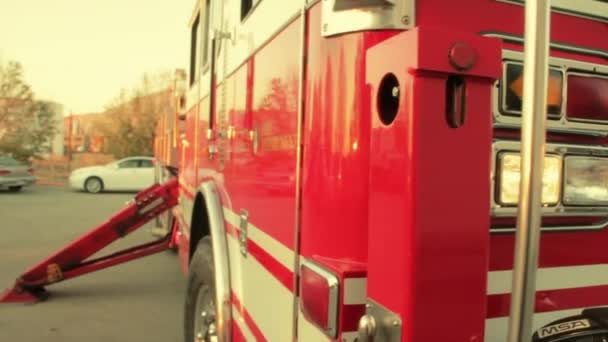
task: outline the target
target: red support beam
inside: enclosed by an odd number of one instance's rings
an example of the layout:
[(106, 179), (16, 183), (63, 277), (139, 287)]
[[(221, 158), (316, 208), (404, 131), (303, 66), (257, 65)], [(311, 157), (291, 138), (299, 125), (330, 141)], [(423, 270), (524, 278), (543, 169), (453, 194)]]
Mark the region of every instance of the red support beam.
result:
[(166, 183), (161, 185), (156, 184), (149, 188), (137, 194), (132, 202), (105, 222), (90, 231), (53, 255), (29, 269), (18, 278), (12, 288), (3, 292), (0, 296), (0, 303), (15, 302), (29, 302), (38, 301), (46, 297), (44, 286), (59, 282), (130, 261), (163, 251), (170, 248), (172, 234), (161, 240), (133, 247), (102, 257), (90, 260), (87, 259), (116, 240), (125, 236), (136, 230), (151, 220), (177, 204), (178, 192), (177, 178), (173, 178)]

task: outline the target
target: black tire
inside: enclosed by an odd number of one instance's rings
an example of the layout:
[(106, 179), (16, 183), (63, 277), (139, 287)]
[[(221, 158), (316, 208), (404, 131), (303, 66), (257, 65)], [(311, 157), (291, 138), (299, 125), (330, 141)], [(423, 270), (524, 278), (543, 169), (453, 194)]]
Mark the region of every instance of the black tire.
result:
[(84, 185), (84, 190), (89, 193), (98, 193), (102, 192), (104, 188), (104, 184), (102, 180), (99, 177), (93, 176), (86, 179)]
[[(203, 341), (209, 341), (208, 336), (204, 336), (208, 330), (209, 326), (215, 324), (215, 320), (217, 307), (215, 303), (215, 278), (212, 249), (210, 237), (206, 236), (200, 240), (190, 262), (184, 316), (184, 342), (196, 342), (196, 338), (199, 333), (203, 333)], [(200, 324), (207, 324), (207, 330), (200, 328)], [(207, 312), (207, 323), (203, 318), (203, 312)]]
[(10, 192), (18, 192), (22, 190), (23, 186), (12, 186), (8, 187), (8, 189)]

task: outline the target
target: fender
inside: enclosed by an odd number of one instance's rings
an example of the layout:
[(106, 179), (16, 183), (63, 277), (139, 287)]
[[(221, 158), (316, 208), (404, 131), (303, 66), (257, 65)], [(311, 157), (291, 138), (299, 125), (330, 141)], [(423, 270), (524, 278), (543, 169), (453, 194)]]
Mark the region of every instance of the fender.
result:
[(228, 250), (224, 217), (222, 207), (215, 184), (210, 181), (202, 184), (199, 189), (203, 196), (208, 215), (210, 232), (213, 250), (213, 255), (215, 274), (216, 297), (217, 313), (217, 327), (220, 342), (227, 342), (232, 341), (231, 334), (232, 319), (230, 289), (230, 273), (228, 255)]

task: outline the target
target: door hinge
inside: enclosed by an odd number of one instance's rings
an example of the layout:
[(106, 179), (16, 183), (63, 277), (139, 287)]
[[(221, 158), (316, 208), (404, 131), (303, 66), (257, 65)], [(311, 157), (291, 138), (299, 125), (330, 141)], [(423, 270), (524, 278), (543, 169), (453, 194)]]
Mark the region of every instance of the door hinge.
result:
[(240, 250), (241, 254), (245, 257), (247, 256), (248, 252), (247, 242), (248, 238), (248, 213), (245, 209), (241, 209), (240, 218), (240, 222), (239, 226), (240, 230), (239, 238)]

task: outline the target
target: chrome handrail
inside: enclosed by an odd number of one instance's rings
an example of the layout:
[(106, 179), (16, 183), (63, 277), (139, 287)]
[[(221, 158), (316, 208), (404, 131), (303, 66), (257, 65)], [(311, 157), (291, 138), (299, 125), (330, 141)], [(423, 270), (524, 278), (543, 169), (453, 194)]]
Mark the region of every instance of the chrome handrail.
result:
[(549, 43), (550, 23), (550, 0), (534, 0), (525, 2), (524, 76), (522, 114), (522, 147), (521, 178), (517, 224), (511, 307), (508, 335), (508, 342), (531, 342), (536, 288), (536, 273), (537, 269), (541, 219), (543, 166), (545, 150), (545, 134), (547, 99)]

